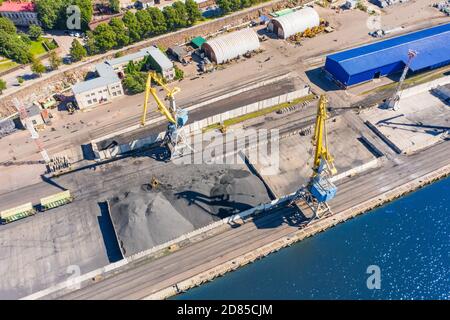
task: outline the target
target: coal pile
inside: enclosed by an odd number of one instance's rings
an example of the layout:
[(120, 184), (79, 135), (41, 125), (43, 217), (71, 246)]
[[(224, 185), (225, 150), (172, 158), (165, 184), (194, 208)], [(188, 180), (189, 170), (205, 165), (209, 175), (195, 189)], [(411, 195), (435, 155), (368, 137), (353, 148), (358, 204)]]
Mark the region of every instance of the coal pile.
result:
[(270, 199), (264, 185), (260, 179), (249, 172), (245, 166), (229, 166), (209, 165), (205, 166), (197, 165), (182, 166), (178, 165), (173, 167), (169, 172), (163, 171), (154, 176), (148, 178), (148, 182), (125, 190), (109, 200), (110, 211), (114, 227), (124, 256), (128, 256), (146, 250), (213, 222), (226, 217), (249, 209), (262, 203), (267, 203)]

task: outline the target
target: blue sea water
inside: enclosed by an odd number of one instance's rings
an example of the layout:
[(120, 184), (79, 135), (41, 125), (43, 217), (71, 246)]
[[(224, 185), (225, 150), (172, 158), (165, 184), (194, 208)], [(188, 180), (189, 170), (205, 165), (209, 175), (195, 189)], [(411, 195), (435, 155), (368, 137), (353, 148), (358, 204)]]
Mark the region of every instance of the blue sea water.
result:
[[(289, 247), (202, 286), (190, 290), (174, 299), (450, 299), (450, 177), (417, 191), (393, 202)], [(379, 267), (380, 289), (368, 289), (367, 279), (372, 275), (367, 273), (367, 268), (374, 265)]]

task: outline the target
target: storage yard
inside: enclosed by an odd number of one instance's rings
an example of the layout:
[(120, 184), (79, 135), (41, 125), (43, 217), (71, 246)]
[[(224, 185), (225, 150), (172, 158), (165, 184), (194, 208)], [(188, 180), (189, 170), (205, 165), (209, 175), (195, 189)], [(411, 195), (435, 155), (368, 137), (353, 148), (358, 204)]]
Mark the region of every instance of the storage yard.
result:
[[(149, 73), (144, 93), (134, 96), (118, 96), (115, 103), (123, 106), (122, 112), (130, 112), (120, 126), (99, 125), (76, 138), (75, 147), (92, 156), (71, 161), (70, 167), (55, 168), (27, 184), (8, 174), (8, 192), (0, 193), (0, 243), (4, 249), (0, 255), (0, 270), (9, 276), (0, 280), (0, 299), (164, 299), (228, 272), (299, 240), (315, 234), (444, 176), (450, 174), (449, 103), (450, 23), (442, 19), (443, 14), (420, 1), (397, 3), (379, 2), (388, 23), (398, 23), (396, 7), (408, 14), (411, 24), (399, 35), (380, 40), (372, 38), (366, 31), (350, 36), (353, 26), (345, 22), (351, 14), (358, 30), (369, 14), (357, 9), (337, 14), (334, 10), (317, 6), (275, 12), (264, 24), (222, 32), (212, 37), (193, 41), (200, 48), (171, 51), (178, 54), (176, 65), (186, 69), (187, 78), (179, 82), (162, 81), (163, 74)], [(140, 53), (111, 60), (118, 62), (145, 56)], [(267, 141), (250, 135), (255, 132), (269, 132)], [(72, 274), (77, 288), (65, 282)], [(416, 8), (424, 8), (423, 17), (416, 16)], [(434, 22), (427, 21), (427, 16), (438, 15)], [(94, 118), (98, 109), (93, 108), (89, 115)], [(122, 66), (107, 70), (115, 74)], [(2, 132), (12, 130), (7, 123)]]

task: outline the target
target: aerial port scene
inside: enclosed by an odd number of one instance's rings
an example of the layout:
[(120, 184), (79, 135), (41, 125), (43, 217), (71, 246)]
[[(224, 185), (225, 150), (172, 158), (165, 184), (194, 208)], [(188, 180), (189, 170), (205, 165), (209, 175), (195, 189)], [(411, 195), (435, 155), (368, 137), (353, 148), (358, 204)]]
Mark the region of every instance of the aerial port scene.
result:
[[(176, 304), (210, 300), (450, 300), (450, 0), (33, 0), (4, 0), (0, 4), (0, 220), (0, 300), (173, 300)], [(271, 313), (272, 308), (248, 309), (248, 313)]]

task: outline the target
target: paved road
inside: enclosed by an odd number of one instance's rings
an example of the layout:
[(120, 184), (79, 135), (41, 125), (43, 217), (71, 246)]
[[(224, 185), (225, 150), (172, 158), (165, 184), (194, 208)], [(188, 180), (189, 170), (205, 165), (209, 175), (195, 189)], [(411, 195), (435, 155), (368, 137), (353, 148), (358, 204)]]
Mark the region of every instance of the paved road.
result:
[[(283, 208), (234, 228), (230, 227), (227, 231), (195, 244), (157, 260), (142, 264), (99, 282), (63, 296), (64, 299), (141, 299), (157, 291), (172, 285), (253, 250), (291, 233), (297, 230), (297, 225), (300, 220), (296, 211), (290, 208)], [(344, 180), (338, 184), (339, 191), (337, 196), (330, 204), (334, 212), (339, 212), (366, 200), (370, 199), (381, 193), (405, 183), (412, 179), (430, 172), (449, 163), (450, 147), (449, 142), (443, 142), (417, 154), (409, 156), (400, 156), (403, 161), (399, 164), (389, 161), (383, 168), (369, 172), (356, 178)]]

